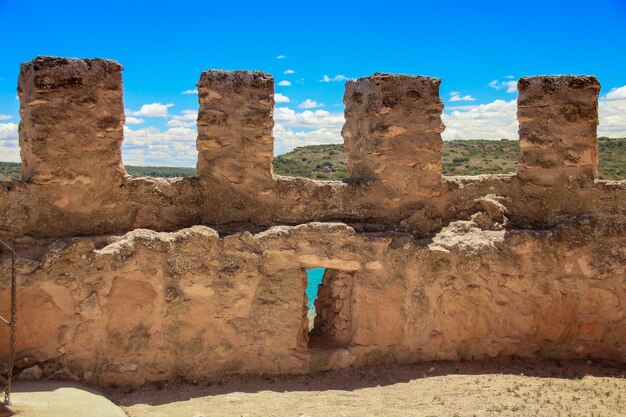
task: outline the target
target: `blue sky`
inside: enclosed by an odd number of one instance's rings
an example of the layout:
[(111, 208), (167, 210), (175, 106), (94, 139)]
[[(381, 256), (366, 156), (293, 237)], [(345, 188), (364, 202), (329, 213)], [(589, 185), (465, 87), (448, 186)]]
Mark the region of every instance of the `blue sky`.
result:
[[(522, 75), (573, 73), (597, 75), (602, 84), (600, 135), (626, 136), (626, 0), (497, 2), (493, 1), (385, 2), (219, 2), (181, 1), (177, 2), (111, 1), (104, 2), (0, 0), (0, 35), (4, 41), (0, 59), (0, 160), (18, 160), (16, 126), (19, 121), (16, 85), (19, 64), (40, 55), (113, 58), (124, 65), (125, 104), (129, 118), (124, 147), (124, 162), (138, 164), (195, 165), (195, 95), (181, 92), (193, 90), (202, 70), (213, 68), (265, 70), (275, 76), (277, 98), (275, 137), (277, 154), (306, 143), (341, 142), (343, 80), (369, 75), (378, 71), (436, 76), (442, 78), (441, 95), (446, 105), (444, 139), (515, 137), (515, 81)], [(278, 85), (287, 80), (291, 85)]]

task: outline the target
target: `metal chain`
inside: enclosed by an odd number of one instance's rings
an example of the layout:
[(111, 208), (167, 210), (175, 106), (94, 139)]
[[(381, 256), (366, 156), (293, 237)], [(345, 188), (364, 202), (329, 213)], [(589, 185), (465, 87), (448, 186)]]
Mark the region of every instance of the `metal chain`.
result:
[(9, 325), (11, 330), (9, 359), (10, 361), (7, 379), (4, 404), (7, 405), (11, 405), (10, 397), (13, 372), (15, 360), (16, 337), (17, 333), (16, 328), (17, 302), (17, 283), (16, 260), (16, 253), (11, 246), (10, 246), (0, 239), (0, 244), (6, 247), (11, 253), (11, 316)]

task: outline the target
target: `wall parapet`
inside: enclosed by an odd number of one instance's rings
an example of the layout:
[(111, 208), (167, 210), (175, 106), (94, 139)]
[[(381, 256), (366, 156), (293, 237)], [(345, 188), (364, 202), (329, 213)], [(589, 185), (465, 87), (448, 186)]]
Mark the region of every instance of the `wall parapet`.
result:
[[(124, 173), (121, 168), (121, 144), (123, 139), (122, 66), (112, 60), (38, 57), (33, 61), (23, 64), (19, 79), (21, 110), (20, 139), (23, 163), (23, 180), (37, 182), (73, 177), (116, 177), (118, 185)], [(445, 128), (441, 120), (443, 103), (439, 95), (440, 79), (428, 77), (377, 73), (372, 76), (347, 82), (344, 96), (346, 121), (343, 131), (351, 176), (354, 180), (378, 180), (399, 196), (439, 187), (441, 181), (441, 134)], [(208, 70), (202, 73), (198, 85), (198, 176), (252, 186), (256, 182), (272, 182), (274, 78), (270, 75), (259, 71)], [(553, 76), (522, 77), (519, 82), (518, 114), (522, 152), (519, 177), (549, 185), (562, 175), (571, 180), (581, 177), (597, 178), (597, 107), (600, 84), (594, 76)]]
[[(203, 72), (197, 85), (199, 93), (197, 178), (167, 180), (129, 177), (123, 170), (121, 148), (123, 137), (122, 66), (110, 60), (39, 57), (22, 66), (18, 87), (21, 103), (20, 141), (23, 164), (23, 182), (5, 183), (0, 191), (0, 208), (8, 214), (0, 220), (0, 235), (10, 239), (15, 236), (51, 237), (126, 232), (140, 226), (164, 231), (199, 224), (215, 225), (232, 224), (261, 226), (332, 220), (404, 225), (417, 234), (430, 234), (451, 220), (475, 211), (473, 200), (491, 192), (508, 198), (512, 224), (533, 226), (558, 223), (562, 216), (593, 212), (599, 203), (618, 214), (624, 182), (611, 183), (608, 188), (618, 198), (600, 199), (607, 187), (598, 187), (596, 140), (598, 81), (590, 76), (561, 76), (523, 77), (520, 82), (519, 110), (521, 152), (519, 173), (513, 176), (481, 176), (461, 181), (441, 176), (442, 103), (437, 78), (379, 73), (346, 83), (344, 136), (351, 178), (344, 182), (327, 182), (277, 176), (272, 173), (274, 85), (273, 76), (259, 71), (210, 70)], [(582, 196), (577, 202), (564, 196), (570, 189)]]

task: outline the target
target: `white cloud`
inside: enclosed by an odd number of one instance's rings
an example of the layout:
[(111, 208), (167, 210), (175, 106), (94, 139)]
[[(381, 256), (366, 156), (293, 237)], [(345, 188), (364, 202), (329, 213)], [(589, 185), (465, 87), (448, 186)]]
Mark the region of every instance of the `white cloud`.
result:
[(626, 137), (626, 86), (619, 87), (611, 89), (605, 96), (600, 97), (599, 104), (599, 108), (600, 122), (598, 128), (598, 136), (621, 137)]
[(300, 78), (296, 80), (296, 84), (304, 84), (305, 81), (304, 78)]
[(175, 105), (171, 103), (167, 104), (155, 103), (146, 104), (141, 107), (139, 111), (130, 111), (128, 114), (132, 116), (151, 117), (168, 117), (168, 108)]
[(278, 55), (276, 58), (276, 59), (281, 60), (281, 59), (285, 59), (287, 57), (284, 55)]
[(289, 97), (280, 93), (275, 93), (274, 98), (276, 103), (289, 103), (290, 101)]
[(274, 150), (276, 155), (285, 153), (297, 147), (316, 144), (343, 143), (340, 131), (342, 127), (336, 128), (322, 128), (305, 131), (299, 131), (285, 126), (281, 124), (277, 123), (274, 127), (273, 133), (275, 138), (275, 145)]
[(605, 99), (608, 100), (625, 100), (626, 98), (626, 86), (621, 86), (623, 87), (615, 88), (612, 89), (606, 94)]
[(304, 109), (309, 109), (321, 107), (325, 107), (323, 103), (319, 103), (310, 99), (306, 99), (305, 101), (298, 105), (299, 108)]
[(515, 81), (507, 81), (503, 83), (506, 87), (506, 92), (509, 93), (516, 93), (517, 91), (517, 81), (513, 80)]
[(292, 85), (290, 81), (284, 80), (278, 83), (279, 86), (290, 86)]
[(345, 76), (340, 74), (337, 75), (333, 77), (329, 77), (328, 75), (324, 75), (320, 82), (338, 82), (350, 80), (351, 78)]
[(17, 140), (18, 130), (18, 123), (0, 123), (0, 141), (4, 141)]
[(167, 126), (172, 127), (179, 127), (194, 128), (197, 123), (197, 117), (198, 113), (197, 110), (183, 110), (180, 115), (175, 115), (167, 122)]
[(503, 138), (512, 139), (517, 139), (518, 135), (518, 126), (516, 118), (516, 112), (517, 108), (515, 100), (507, 101), (499, 100), (487, 104), (471, 105), (451, 107), (441, 115), (447, 128), (442, 135), (445, 140), (468, 139), (499, 139)]
[(467, 101), (475, 101), (475, 98), (474, 98), (470, 95), (461, 96), (459, 91), (454, 91), (450, 93), (450, 99), (448, 99), (452, 102)]
[(20, 151), (18, 143), (18, 123), (0, 123), (0, 161), (16, 162), (20, 162)]
[[(488, 86), (497, 90), (505, 89), (507, 93), (517, 93), (517, 80), (503, 81), (497, 79), (488, 83)], [(510, 76), (505, 76), (505, 78), (510, 79), (515, 77), (508, 75)]]
[(138, 125), (144, 123), (144, 119), (132, 117), (133, 116), (127, 116), (126, 119), (126, 124), (129, 125)]
[(12, 118), (12, 116), (10, 115), (0, 114), (0, 120), (8, 120)]
[(173, 127), (162, 131), (154, 127), (150, 127), (134, 130), (127, 127), (124, 129), (125, 135), (125, 139), (123, 145), (123, 158), (125, 164), (134, 165), (170, 166), (189, 167), (195, 166), (197, 159), (196, 141), (197, 133), (195, 128), (181, 127)]
[(274, 118), (275, 122), (287, 126), (293, 127), (316, 128), (321, 128), (336, 129), (340, 130), (343, 125), (344, 119), (343, 113), (331, 113), (325, 110), (306, 110), (299, 113), (287, 107), (276, 107), (274, 113)]
[(181, 94), (186, 95), (191, 95), (198, 94), (198, 90), (196, 89), (191, 89), (183, 91), (182, 90)]
[(275, 148), (275, 154), (281, 154), (287, 152), (296, 147), (314, 144), (337, 143), (342, 143), (341, 131), (344, 121), (343, 113), (333, 113), (323, 110), (306, 110), (298, 113), (294, 110), (286, 107), (277, 107), (274, 112), (275, 128), (274, 126)]
[(295, 71), (291, 69), (286, 69), (288, 70), (284, 71), (284, 74), (294, 74), (295, 72)]

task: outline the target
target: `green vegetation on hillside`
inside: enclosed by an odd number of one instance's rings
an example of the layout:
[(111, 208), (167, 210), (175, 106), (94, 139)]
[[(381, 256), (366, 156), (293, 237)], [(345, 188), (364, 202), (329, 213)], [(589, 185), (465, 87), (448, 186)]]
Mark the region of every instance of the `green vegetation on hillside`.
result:
[(126, 165), (125, 167), (128, 174), (135, 177), (146, 176), (169, 178), (180, 177), (188, 177), (195, 176), (196, 172), (196, 168), (178, 167), (147, 166), (136, 166)]
[[(516, 171), (519, 151), (519, 142), (515, 140), (466, 140), (444, 141), (442, 154), (444, 175), (472, 175), (492, 173), (508, 173)], [(343, 145), (339, 144), (301, 146), (290, 152), (276, 157), (273, 163), (275, 173), (280, 175), (295, 176), (326, 180), (341, 180), (347, 178), (347, 160)], [(613, 139), (602, 137), (599, 140), (599, 170), (601, 179), (615, 180), (626, 179), (626, 138)], [(125, 166), (127, 171), (131, 176), (178, 177), (189, 177), (195, 175), (195, 168), (155, 167)], [(0, 162), (0, 180), (14, 180), (20, 178), (20, 163)]]
[(626, 138), (613, 139), (601, 137), (599, 139), (598, 153), (599, 159), (599, 175), (601, 179), (619, 180), (626, 179)]
[(442, 152), (443, 171), (444, 175), (471, 175), (501, 173), (514, 173), (517, 169), (517, 161), (520, 150), (519, 147), (519, 141), (503, 139), (501, 140), (473, 140), (466, 140), (444, 141)]
[(21, 164), (12, 162), (0, 162), (0, 181), (15, 180), (20, 179), (20, 170)]
[(348, 178), (347, 169), (347, 158), (345, 154), (343, 145), (339, 144), (328, 144), (326, 145), (312, 145), (296, 148), (290, 152), (275, 157), (273, 162), (274, 172), (279, 175), (294, 176), (326, 180), (339, 180)]
[[(444, 175), (472, 175), (492, 173), (502, 173), (515, 172), (517, 168), (517, 156), (519, 152), (519, 141), (505, 140), (498, 141), (480, 140), (458, 140), (456, 141), (445, 141), (442, 153)], [(274, 161), (274, 172), (281, 175), (308, 177), (307, 178), (340, 180), (347, 178), (347, 158), (342, 144), (336, 145), (318, 145), (299, 147), (290, 152), (276, 157)]]
[[(444, 175), (473, 175), (495, 173), (511, 173), (516, 172), (519, 152), (519, 140), (484, 140), (474, 139), (465, 140), (444, 141), (442, 153), (443, 171)], [(347, 177), (347, 159), (345, 155), (343, 145), (314, 145), (296, 148), (292, 151), (276, 157), (274, 161), (274, 170), (276, 174), (291, 176), (298, 176), (310, 178), (339, 180)], [(599, 143), (600, 178), (613, 180), (626, 179), (626, 138), (612, 139), (601, 137)]]
[[(194, 176), (196, 172), (195, 168), (188, 168), (149, 166), (145, 167), (141, 166), (135, 166), (127, 165), (125, 166), (127, 173), (135, 177), (146, 176), (169, 178), (180, 177), (189, 177)], [(20, 170), (21, 164), (12, 162), (0, 162), (0, 181), (5, 180), (16, 180), (20, 178)]]

